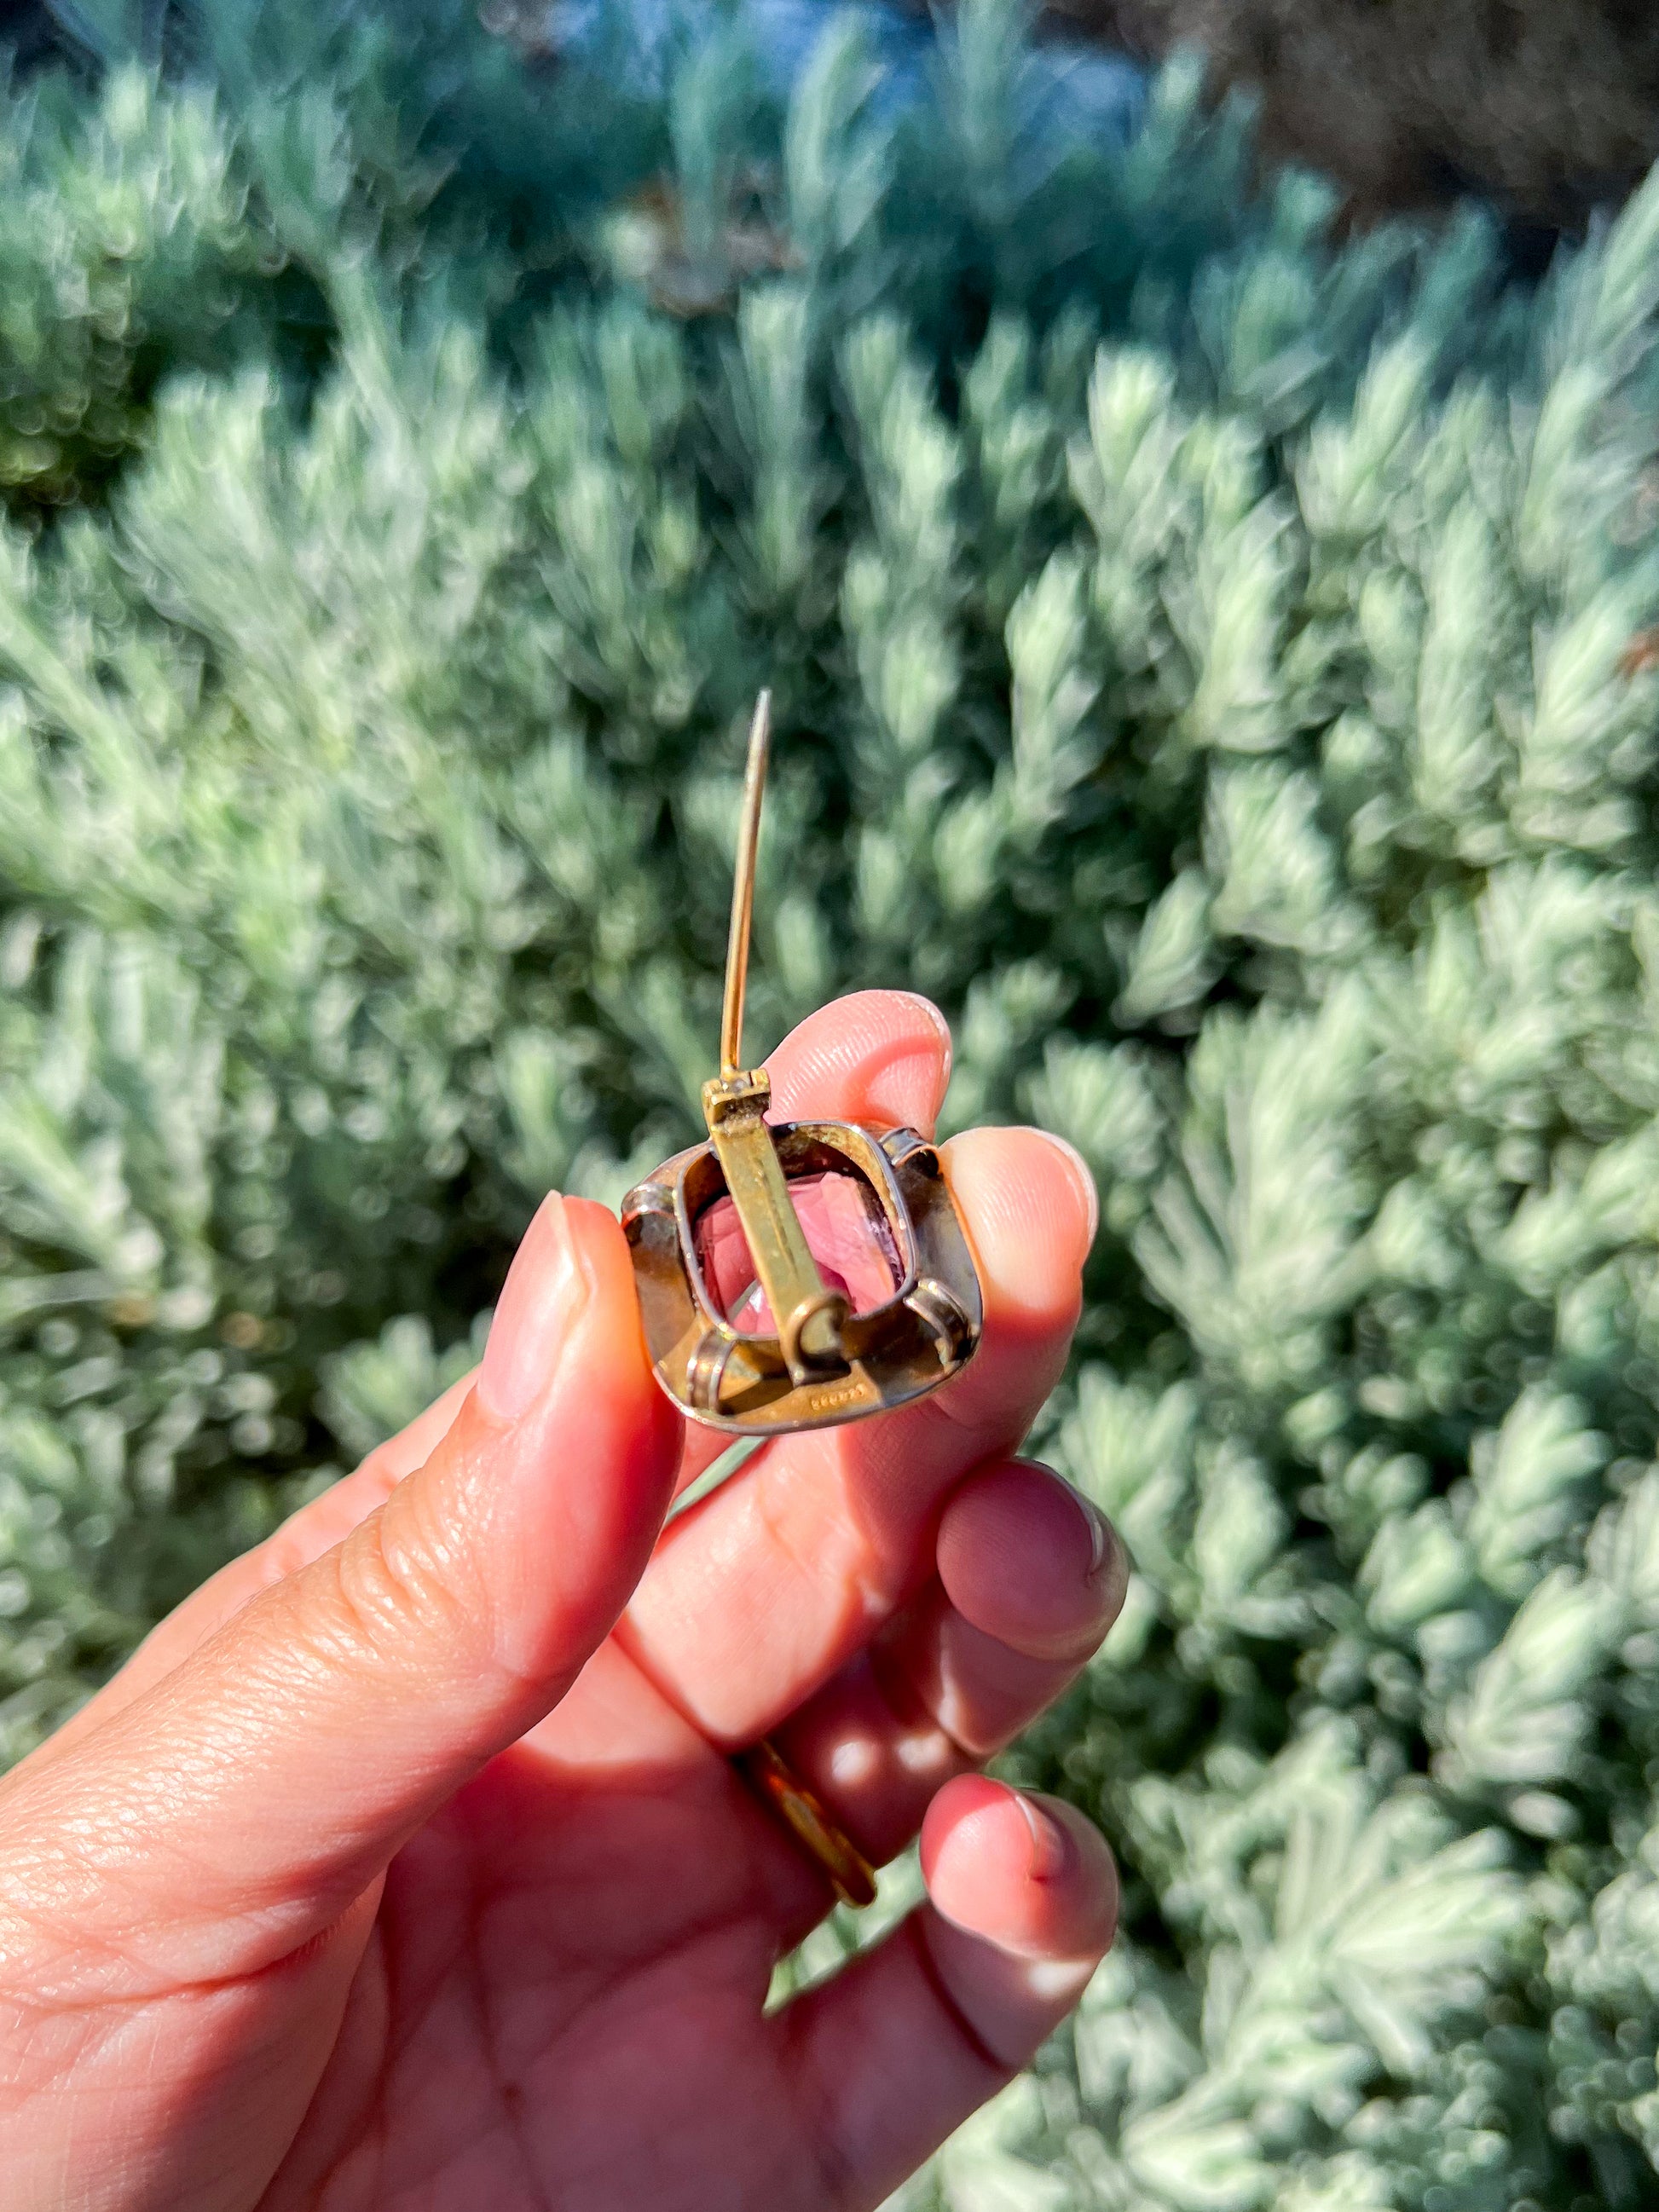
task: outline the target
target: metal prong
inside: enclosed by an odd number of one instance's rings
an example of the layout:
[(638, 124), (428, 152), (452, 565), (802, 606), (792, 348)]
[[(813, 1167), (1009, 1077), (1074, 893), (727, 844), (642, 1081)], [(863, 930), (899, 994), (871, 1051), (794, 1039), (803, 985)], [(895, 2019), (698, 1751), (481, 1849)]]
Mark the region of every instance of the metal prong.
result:
[(763, 798), (769, 757), (770, 727), (770, 691), (763, 689), (758, 696), (750, 727), (736, 860), (721, 1024), (720, 1059), (722, 1076), (729, 1078), (740, 1072), (746, 981)]

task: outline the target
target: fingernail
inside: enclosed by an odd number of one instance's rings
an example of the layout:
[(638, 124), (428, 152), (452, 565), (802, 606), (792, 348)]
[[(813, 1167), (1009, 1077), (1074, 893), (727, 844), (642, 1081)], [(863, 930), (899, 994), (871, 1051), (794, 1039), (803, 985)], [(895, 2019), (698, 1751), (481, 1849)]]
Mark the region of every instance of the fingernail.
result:
[(1088, 1244), (1091, 1247), (1098, 1227), (1100, 1212), (1098, 1190), (1093, 1173), (1079, 1151), (1067, 1141), (1048, 1131), (1040, 1132), (1063, 1158), (1070, 1169), (1087, 1212), (1088, 1224)]
[(1066, 1830), (1027, 1793), (1018, 1790), (1013, 1794), (1030, 1831), (1031, 1851), (1029, 1872), (1031, 1879), (1041, 1882), (1054, 1880), (1070, 1862), (1073, 1844)]
[(933, 1001), (920, 993), (900, 992), (894, 994), (908, 1000), (922, 1012), (939, 1034), (943, 1047), (943, 1081), (948, 1085), (953, 1063), (953, 1042), (950, 1026), (943, 1013)]
[(562, 1348), (587, 1302), (590, 1285), (579, 1261), (562, 1198), (553, 1193), (544, 1200), (518, 1249), (493, 1316), (475, 1390), (484, 1409), (501, 1421), (516, 1421), (530, 1408), (552, 1376)]
[(1114, 1535), (1104, 1518), (1085, 1497), (1067, 1485), (1067, 1490), (1086, 1528), (1090, 1546), (1090, 1559), (1085, 1578), (1091, 1584), (1098, 1578), (1110, 1557)]

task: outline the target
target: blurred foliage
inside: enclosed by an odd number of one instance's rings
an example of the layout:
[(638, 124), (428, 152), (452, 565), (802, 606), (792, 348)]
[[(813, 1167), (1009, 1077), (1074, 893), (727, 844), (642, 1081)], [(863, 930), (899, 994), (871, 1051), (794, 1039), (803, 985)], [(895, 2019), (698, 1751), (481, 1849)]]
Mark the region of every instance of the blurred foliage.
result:
[(1513, 289), (1482, 219), (1334, 242), (1330, 193), (1294, 172), (1253, 188), (1247, 131), (1175, 69), (1127, 147), (1045, 133), (1020, 24), (992, 0), (963, 12), (923, 103), (884, 102), (854, 25), (833, 27), (782, 111), (725, 18), (646, 56), (526, 70), (447, 9), (378, 18), (217, 3), (143, 59), (143, 23), (106, 25), (100, 68), (14, 92), (0, 130), (0, 1743), (15, 1757), (67, 1711), (179, 1594), (463, 1370), (516, 1237), (550, 1182), (609, 1196), (690, 1135), (714, 1035), (745, 712), (771, 682), (780, 736), (760, 893), (754, 1024), (769, 1039), (836, 990), (890, 982), (935, 994), (959, 1039), (948, 1119), (1036, 1117), (1081, 1147), (1103, 1200), (1078, 1361), (1038, 1440), (1122, 1527), (1138, 1565), (1124, 1620), (1085, 1683), (1012, 1761), (1099, 1814), (1123, 1858), (1127, 1932), (1071, 2030), (904, 2195), (913, 2206), (1474, 2212), (1653, 2203), (1659, 2151), (1659, 908), (1654, 736), (1659, 698), (1659, 184), (1534, 290)]

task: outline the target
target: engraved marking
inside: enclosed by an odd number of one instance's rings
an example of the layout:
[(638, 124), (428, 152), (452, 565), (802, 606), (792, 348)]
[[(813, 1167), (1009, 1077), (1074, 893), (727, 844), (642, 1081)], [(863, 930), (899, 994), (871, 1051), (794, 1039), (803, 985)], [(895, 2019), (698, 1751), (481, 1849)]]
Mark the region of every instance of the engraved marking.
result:
[(873, 1387), (865, 1378), (854, 1377), (847, 1381), (811, 1389), (807, 1393), (805, 1401), (808, 1411), (814, 1413), (826, 1413), (874, 1397)]

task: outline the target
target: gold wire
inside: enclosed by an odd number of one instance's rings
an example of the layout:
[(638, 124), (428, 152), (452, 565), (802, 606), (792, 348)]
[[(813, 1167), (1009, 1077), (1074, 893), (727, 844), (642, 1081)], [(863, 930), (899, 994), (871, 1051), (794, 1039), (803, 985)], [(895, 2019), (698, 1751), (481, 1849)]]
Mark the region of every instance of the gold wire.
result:
[(771, 693), (764, 689), (758, 696), (750, 727), (737, 854), (722, 1012), (720, 1051), (722, 1076), (729, 1078), (741, 1072), (744, 1004), (763, 798), (769, 751)]
[(827, 1812), (820, 1800), (794, 1772), (769, 1738), (763, 1739), (737, 1757), (737, 1765), (757, 1793), (773, 1808), (799, 1843), (823, 1871), (840, 1902), (857, 1908), (872, 1903), (877, 1893), (876, 1871)]

